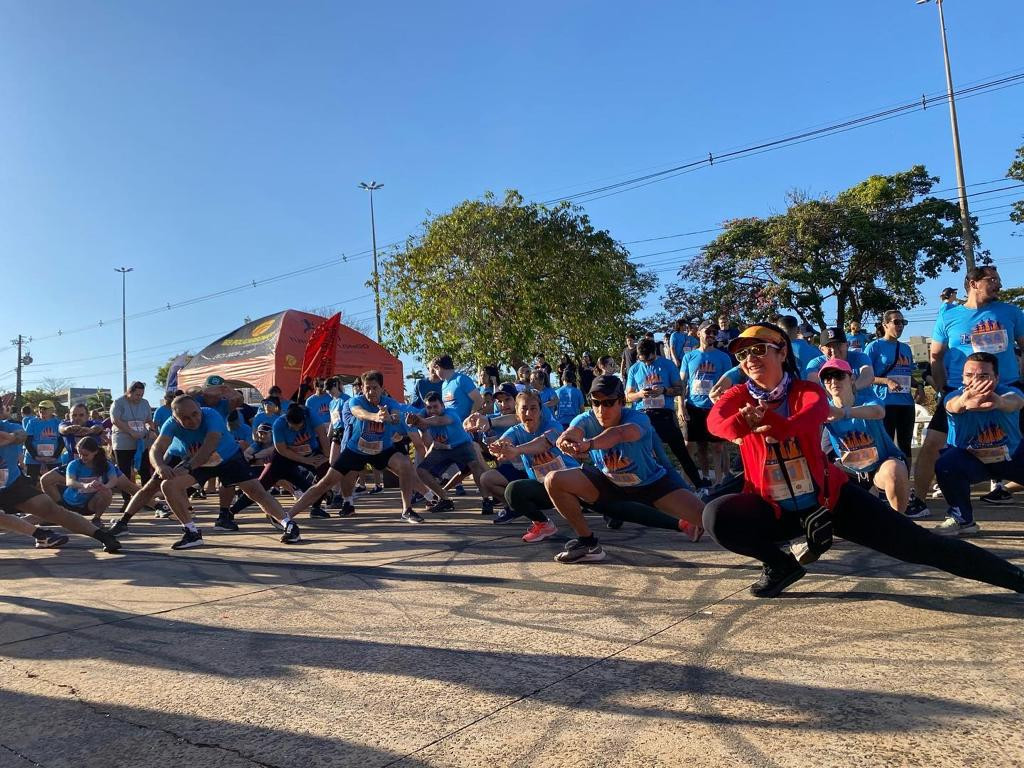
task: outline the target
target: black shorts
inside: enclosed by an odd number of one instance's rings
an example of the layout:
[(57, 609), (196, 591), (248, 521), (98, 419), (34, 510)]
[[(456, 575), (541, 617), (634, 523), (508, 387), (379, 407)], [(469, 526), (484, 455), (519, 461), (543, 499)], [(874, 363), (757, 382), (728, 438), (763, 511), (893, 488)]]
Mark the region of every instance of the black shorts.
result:
[(707, 443), (722, 442), (722, 438), (717, 437), (709, 432), (707, 426), (707, 419), (710, 411), (698, 407), (688, 402), (684, 405), (688, 416), (687, 433), (687, 437), (690, 442)]
[(449, 466), (455, 464), (461, 472), (468, 471), (469, 464), (476, 460), (477, 455), (472, 440), (447, 449), (437, 449), (436, 447), (429, 451), (418, 467), (425, 470), (435, 477), (440, 477)]
[(598, 490), (598, 499), (591, 505), (598, 509), (603, 505), (626, 501), (637, 502), (651, 506), (657, 501), (676, 490), (685, 489), (685, 486), (681, 485), (667, 473), (658, 480), (643, 486), (618, 486), (607, 477), (603, 472), (592, 465), (588, 464), (582, 466), (582, 471)]
[(521, 480), (529, 479), (529, 476), (523, 468), (512, 463), (504, 463), (498, 465), (496, 469), (503, 477), (510, 482)]
[(393, 446), (382, 451), (378, 454), (365, 454), (348, 448), (344, 449), (340, 455), (330, 467), (343, 474), (351, 472), (362, 472), (368, 464), (376, 470), (383, 470), (388, 468), (388, 464), (392, 456), (402, 453)]
[(20, 475), (5, 488), (0, 489), (0, 509), (11, 514), (17, 511), (20, 504), (42, 494), (37, 484), (24, 475)]
[(948, 393), (952, 392), (953, 388), (944, 388), (942, 392), (937, 393), (937, 397), (938, 403), (935, 411), (927, 426), (927, 431), (935, 431), (944, 434), (948, 434), (948, 417), (944, 401)]
[(216, 466), (192, 468), (189, 473), (200, 487), (204, 486), (208, 480), (215, 478), (219, 479), (223, 485), (228, 486), (236, 485), (254, 479), (256, 475), (253, 469), (246, 461), (240, 451), (230, 458), (223, 461)]
[(92, 513), (88, 508), (88, 503), (75, 505), (68, 502), (62, 498), (59, 505), (68, 510), (84, 516), (92, 515)]

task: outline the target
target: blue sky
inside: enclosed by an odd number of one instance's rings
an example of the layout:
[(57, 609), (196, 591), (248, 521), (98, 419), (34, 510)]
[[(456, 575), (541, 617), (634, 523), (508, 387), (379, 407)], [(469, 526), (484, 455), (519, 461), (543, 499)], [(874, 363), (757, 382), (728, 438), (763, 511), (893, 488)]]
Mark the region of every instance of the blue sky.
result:
[[(904, 1), (674, 3), (538, 2), (507, 4), (184, 2), (6, 2), (0, 3), (0, 247), (9, 285), (0, 308), (5, 338), (33, 336), (29, 386), (48, 376), (71, 379), (76, 386), (120, 387), (120, 324), (105, 322), (120, 315), (120, 277), (113, 268), (128, 265), (128, 314), (338, 259), (329, 267), (134, 321), (128, 326), (129, 378), (150, 381), (160, 360), (280, 308), (333, 305), (372, 325), (372, 298), (367, 297), (369, 225), (364, 179), (385, 183), (376, 198), (378, 243), (392, 243), (415, 231), (427, 212), (441, 213), (464, 199), (512, 187), (539, 201), (918, 98), (945, 88), (935, 6)], [(868, 176), (924, 163), (946, 189), (955, 185), (947, 110), (942, 105), (898, 119), (701, 171), (585, 204), (595, 224), (625, 242), (709, 228), (734, 216), (768, 214), (782, 208), (787, 189), (835, 193)], [(947, 0), (945, 7), (957, 87), (1024, 69), (1019, 47), (1019, 0)], [(958, 104), (968, 184), (1001, 178), (1024, 137), (1024, 85), (963, 100)], [(1023, 229), (1007, 223), (1003, 191), (971, 200), (981, 217), (983, 242), (1002, 265), (1005, 285), (1024, 284)], [(668, 281), (687, 253), (647, 254), (702, 244), (706, 235), (630, 245), (633, 255)], [(911, 311), (910, 334), (928, 334), (935, 304)], [(13, 387), (14, 351), (0, 356), (0, 389)], [(961, 277), (946, 276), (925, 288), (929, 297)], [(55, 331), (85, 327), (90, 330), (49, 338)]]

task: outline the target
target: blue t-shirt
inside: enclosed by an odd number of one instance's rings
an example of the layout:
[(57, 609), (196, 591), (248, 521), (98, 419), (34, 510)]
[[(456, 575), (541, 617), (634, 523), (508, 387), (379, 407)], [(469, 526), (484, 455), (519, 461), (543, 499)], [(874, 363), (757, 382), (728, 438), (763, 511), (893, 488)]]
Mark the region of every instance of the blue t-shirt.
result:
[(162, 425), (159, 435), (178, 439), (184, 444), (189, 456), (195, 456), (210, 432), (219, 433), (220, 437), (214, 452), (204, 466), (213, 467), (239, 454), (239, 448), (224, 419), (216, 410), (208, 407), (201, 407), (202, 418), (199, 427), (193, 430), (187, 429), (172, 417)]
[[(882, 339), (877, 339), (869, 343), (865, 351), (871, 361), (875, 377), (881, 377), (888, 370), (886, 377), (894, 380), (903, 387), (900, 392), (890, 391), (886, 385), (873, 385), (874, 392), (883, 405), (913, 405), (912, 384), (912, 376), (914, 368), (913, 353), (908, 344)], [(890, 368), (895, 359), (895, 365)]]
[(558, 401), (556, 409), (556, 418), (563, 426), (567, 426), (575, 416), (581, 412), (585, 400), (582, 392), (577, 387), (570, 385), (563, 385), (556, 390)]
[[(1008, 413), (994, 409), (980, 411), (967, 411), (957, 414), (947, 412), (949, 429), (948, 434), (948, 443), (964, 449), (986, 464), (1010, 460), (1016, 452), (1021, 442), (1020, 413), (1016, 411)], [(1002, 395), (1009, 393), (1024, 396), (1021, 391), (1015, 388), (1000, 385), (995, 388), (995, 394)], [(951, 397), (964, 394), (961, 388), (945, 395), (944, 402), (948, 402)]]
[(331, 422), (330, 407), (332, 400), (330, 394), (317, 395), (315, 394), (308, 397), (305, 403), (316, 425), (325, 424)]
[[(66, 455), (68, 459), (77, 458), (77, 444), (81, 437), (68, 434), (62, 435)], [(87, 420), (83, 426), (91, 428), (94, 427), (102, 427), (102, 422), (94, 420)], [(74, 424), (69, 420), (62, 421), (60, 427), (69, 427)], [(103, 434), (96, 434), (91, 436), (99, 442)]]
[(307, 418), (298, 430), (293, 429), (288, 423), (286, 416), (282, 415), (275, 420), (272, 427), (272, 436), (275, 447), (283, 446), (302, 456), (308, 456), (319, 451), (320, 446), (314, 426)]
[(557, 400), (557, 393), (552, 387), (546, 387), (540, 390), (535, 390), (540, 400), (542, 407), (548, 407), (546, 404), (553, 400)]
[(706, 410), (710, 410), (713, 404), (709, 396), (711, 391), (721, 376), (733, 366), (733, 362), (727, 354), (719, 349), (711, 348), (704, 351), (697, 349), (685, 354), (681, 364), (681, 371), (686, 372), (686, 384), (687, 390), (686, 401), (696, 407)]
[[(351, 412), (351, 408), (359, 407), (371, 413), (377, 413), (381, 406), (385, 406), (393, 413), (403, 414), (401, 405), (390, 397), (382, 396), (378, 405), (374, 405), (363, 395), (357, 395), (346, 402), (343, 408), (343, 421), (346, 415), (350, 422), (347, 426), (348, 437), (345, 445), (347, 449), (367, 455), (376, 455), (393, 446), (396, 434), (401, 432), (401, 427), (397, 424), (372, 422), (357, 418)], [(404, 421), (403, 415), (399, 421)]]
[(241, 420), (237, 420), (233, 426), (230, 426), (231, 433), (236, 442), (243, 441), (247, 444), (253, 444), (252, 429)]
[(255, 439), (258, 427), (263, 424), (269, 425), (272, 427), (277, 418), (279, 418), (280, 414), (271, 414), (261, 411), (252, 419), (251, 432), (254, 441)]
[(211, 406), (207, 404), (205, 398), (199, 395), (197, 402), (199, 406), (213, 409), (226, 421), (230, 415), (230, 400), (226, 398), (220, 398), (216, 404)]
[[(649, 387), (658, 387), (667, 388), (681, 386), (681, 380), (679, 371), (670, 361), (663, 357), (656, 357), (651, 364), (639, 360), (631, 366), (627, 374), (626, 388), (639, 391)], [(655, 397), (642, 399), (633, 403), (633, 408), (644, 411), (659, 409), (675, 409), (675, 397), (662, 394)]]
[(723, 374), (733, 386), (746, 382), (748, 378), (743, 372), (741, 368), (737, 365), (729, 369)]
[(461, 421), (468, 417), (473, 409), (473, 401), (470, 394), (478, 389), (470, 377), (463, 373), (455, 373), (453, 377), (442, 384), (442, 398), (445, 409), (452, 408), (458, 413)]
[[(102, 482), (107, 482), (111, 476), (115, 477), (121, 474), (118, 468), (108, 461), (106, 469), (101, 476), (96, 473), (91, 466), (80, 459), (74, 459), (68, 466), (66, 473), (76, 481), (87, 483), (99, 477)], [(79, 506), (86, 505), (96, 492), (87, 492), (77, 488), (68, 487), (64, 489), (63, 498), (68, 504)]]
[[(870, 358), (863, 352), (848, 349), (846, 362), (848, 362), (853, 372), (853, 379), (856, 380), (860, 373), (861, 368), (865, 366), (871, 368), (872, 364)], [(805, 369), (802, 377), (809, 380), (812, 373), (815, 375), (829, 358), (825, 354), (821, 354), (812, 359)]]
[(947, 347), (943, 360), (948, 387), (959, 388), (962, 384), (962, 373), (967, 356), (975, 352), (989, 352), (998, 358), (999, 384), (1009, 384), (1020, 380), (1019, 366), (1014, 350), (1014, 341), (1024, 335), (1024, 313), (1013, 305), (995, 300), (977, 309), (970, 309), (960, 304), (939, 313), (932, 334), (932, 341), (943, 344)]
[(676, 331), (671, 333), (669, 341), (671, 348), (676, 359), (681, 361), (683, 357), (686, 353), (695, 349), (699, 346), (699, 340), (684, 332)]
[(172, 411), (169, 405), (161, 405), (156, 409), (152, 420), (158, 431), (167, 419), (171, 418)]
[(803, 339), (796, 339), (791, 341), (798, 372), (802, 374), (810, 363), (814, 359), (821, 354), (820, 349)]
[(337, 398), (333, 398), (329, 404), (330, 423), (333, 430), (343, 426), (342, 417), (342, 410), (345, 403), (349, 400), (349, 396), (342, 393)]
[(547, 474), (553, 471), (569, 468), (576, 468), (580, 466), (576, 460), (566, 455), (556, 447), (555, 442), (564, 430), (561, 424), (553, 420), (542, 419), (536, 432), (532, 433), (521, 423), (512, 426), (501, 435), (501, 439), (506, 440), (517, 446), (526, 444), (542, 436), (550, 443), (548, 450), (532, 456), (520, 455), (523, 467), (530, 479), (542, 481)]
[[(839, 458), (838, 463), (847, 470), (859, 474), (867, 474), (873, 472), (885, 461), (890, 458), (902, 459), (903, 455), (885, 431), (883, 419), (848, 418), (825, 422), (825, 426), (831, 445)], [(855, 406), (870, 405), (884, 405), (871, 389), (865, 389), (858, 392), (855, 401)]]
[[(445, 408), (443, 414), (451, 420), (449, 424), (428, 427), (428, 431), (432, 439), (434, 448), (446, 450), (471, 442), (472, 436), (464, 429), (462, 420), (454, 408)], [(425, 409), (413, 411), (424, 418), (430, 416)]]
[[(0, 488), (5, 488), (12, 484), (21, 473), (19, 463), (23, 449), (22, 445), (15, 443), (0, 446)], [(0, 431), (11, 434), (24, 431), (19, 424), (8, 421), (0, 421)], [(5, 510), (11, 513), (15, 510)]]
[[(623, 442), (607, 450), (592, 449), (589, 454), (596, 467), (604, 473), (607, 478), (617, 485), (625, 487), (646, 486), (658, 480), (666, 474), (666, 470), (656, 459), (652, 441), (653, 429), (647, 415), (634, 409), (622, 409), (621, 425), (635, 424), (642, 430), (641, 439), (631, 442)], [(574, 418), (570, 427), (577, 427), (583, 431), (585, 439), (592, 439), (604, 431), (591, 410)]]
[(436, 382), (432, 381), (428, 378), (424, 377), (416, 381), (415, 388), (416, 399), (414, 403), (417, 407), (423, 407), (427, 395), (432, 392), (436, 392), (438, 395), (442, 394), (442, 382), (438, 381)]
[[(63, 451), (63, 440), (59, 433), (60, 420), (55, 417), (44, 420), (37, 417), (29, 418), (23, 430), (32, 438), (37, 455), (56, 459)], [(25, 453), (25, 463), (33, 466), (41, 463), (32, 457), (26, 448)]]
[(870, 342), (867, 332), (862, 331), (855, 334), (847, 334), (848, 348), (850, 349), (864, 351)]

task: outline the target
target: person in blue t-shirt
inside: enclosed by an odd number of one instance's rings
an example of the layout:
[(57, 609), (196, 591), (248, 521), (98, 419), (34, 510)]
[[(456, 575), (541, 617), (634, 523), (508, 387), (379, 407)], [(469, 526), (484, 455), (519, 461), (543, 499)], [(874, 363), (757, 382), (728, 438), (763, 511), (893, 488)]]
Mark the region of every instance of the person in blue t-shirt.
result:
[(534, 368), (530, 374), (530, 388), (537, 392), (541, 402), (542, 406), (552, 412), (558, 405), (558, 398), (556, 392), (550, 385), (550, 375), (542, 368)]
[[(162, 480), (161, 489), (174, 514), (183, 525), (183, 537), (171, 547), (177, 550), (203, 545), (202, 534), (194, 523), (189, 507), (187, 489), (196, 483), (203, 485), (212, 478), (218, 478), (223, 485), (236, 486), (252, 499), (283, 529), (282, 542), (292, 544), (301, 541), (298, 527), (269, 493), (260, 484), (229, 431), (225, 420), (214, 408), (200, 407), (190, 396), (181, 396), (172, 401), (172, 417), (161, 428), (157, 439), (150, 450), (150, 458)], [(187, 453), (185, 460), (173, 467), (166, 462), (165, 454), (175, 438), (185, 446)]]
[(568, 367), (563, 373), (561, 386), (556, 390), (557, 404), (555, 408), (555, 419), (566, 429), (573, 419), (581, 413), (586, 402), (582, 392), (577, 386), (576, 371)]
[(714, 472), (716, 482), (722, 482), (728, 473), (728, 460), (721, 439), (711, 434), (707, 428), (707, 418), (713, 403), (712, 394), (721, 379), (732, 366), (732, 360), (728, 354), (715, 346), (719, 330), (711, 323), (706, 321), (699, 329), (700, 346), (684, 356), (680, 371), (682, 386), (685, 392), (685, 413), (687, 428), (687, 441), (706, 477), (702, 480), (704, 486), (710, 485), (710, 473)]
[(837, 327), (829, 327), (822, 333), (821, 344), (824, 353), (812, 359), (807, 365), (803, 372), (803, 378), (820, 384), (818, 371), (826, 361), (835, 358), (842, 359), (849, 363), (854, 375), (854, 381), (855, 389), (859, 390), (869, 388), (874, 382), (874, 371), (869, 357), (861, 351), (850, 350), (846, 336), (842, 329)]
[(116, 486), (120, 471), (109, 459), (94, 437), (83, 437), (78, 444), (78, 458), (74, 459), (67, 465), (65, 487), (62, 496), (62, 503), (69, 509), (83, 515), (91, 515), (92, 522), (98, 526), (102, 524), (102, 517), (112, 502), (112, 489)]
[(576, 460), (563, 454), (555, 444), (564, 429), (556, 420), (543, 417), (540, 401), (536, 393), (527, 391), (517, 395), (515, 403), (518, 423), (510, 427), (496, 440), (491, 443), (492, 453), (501, 461), (519, 461), (526, 476), (507, 483), (501, 488), (507, 509), (503, 522), (522, 515), (531, 520), (531, 525), (522, 538), (527, 542), (536, 542), (547, 538), (557, 532), (557, 527), (544, 512), (554, 508), (544, 486), (544, 478), (552, 472), (580, 466)]
[[(465, 420), (472, 412), (482, 412), (484, 408), (483, 397), (476, 385), (468, 375), (454, 371), (454, 364), (450, 355), (442, 355), (431, 361), (430, 366), (442, 382), (441, 392), (444, 408), (453, 408), (458, 414), (461, 420)], [(463, 486), (458, 481), (454, 488), (455, 496), (464, 496), (466, 492)], [(470, 470), (468, 465), (458, 466), (459, 475), (464, 474)], [(520, 370), (526, 369), (526, 382), (530, 382), (530, 369), (524, 365)], [(477, 455), (481, 460), (483, 455)]]
[(327, 383), (322, 379), (317, 379), (315, 383), (315, 392), (306, 399), (305, 406), (309, 410), (310, 414), (316, 425), (329, 423), (331, 419), (330, 412), (330, 404), (333, 398), (332, 394), (328, 392)]
[(1024, 450), (1021, 446), (1020, 412), (1024, 405), (1024, 396), (1018, 389), (999, 383), (1001, 361), (994, 353), (976, 352), (967, 356), (960, 376), (961, 386), (945, 396), (945, 407), (949, 422), (949, 447), (940, 455), (935, 468), (937, 482), (949, 507), (946, 519), (932, 531), (941, 535), (959, 536), (977, 533), (980, 529), (975, 521), (970, 493), (972, 484), (988, 479), (1000, 479), (1024, 483)]
[(405, 417), (401, 404), (384, 393), (384, 376), (380, 371), (372, 370), (361, 374), (362, 393), (354, 395), (343, 405), (343, 420), (347, 412), (351, 422), (346, 441), (340, 454), (323, 477), (301, 496), (290, 512), (293, 516), (309, 508), (339, 482), (353, 479), (369, 465), (378, 470), (390, 469), (398, 478), (403, 507), (402, 520), (411, 523), (423, 523), (423, 518), (412, 509), (412, 500), (416, 485), (416, 474), (408, 454), (395, 447), (396, 437), (400, 437), (403, 430), (399, 422)]
[(830, 416), (824, 427), (837, 458), (837, 465), (853, 476), (867, 489), (875, 488), (883, 491), (892, 509), (902, 513), (906, 511), (909, 498), (909, 475), (905, 457), (891, 440), (883, 425), (885, 409), (871, 388), (855, 392), (852, 379), (852, 370), (848, 362), (835, 358), (823, 364), (819, 372), (820, 380), (830, 399)]
[(281, 413), (281, 400), (276, 396), (268, 396), (261, 401), (261, 406), (262, 410), (253, 418), (251, 426), (252, 430), (253, 443), (262, 443), (263, 441), (256, 433), (264, 423), (270, 429)]
[(699, 340), (688, 332), (689, 324), (684, 320), (681, 319), (676, 321), (673, 332), (669, 335), (668, 353), (668, 357), (677, 369), (681, 366), (683, 355), (699, 346)]
[(169, 391), (164, 393), (163, 403), (155, 410), (152, 420), (157, 431), (171, 416), (171, 409), (170, 404), (176, 396), (183, 394), (181, 390)]
[(105, 441), (105, 430), (102, 423), (88, 418), (88, 411), (84, 405), (77, 404), (72, 407), (67, 419), (61, 422), (58, 430), (62, 438), (64, 447), (60, 463), (42, 475), (39, 482), (43, 492), (56, 502), (61, 504), (65, 481), (67, 465), (77, 457), (77, 443), (84, 437), (93, 437), (101, 446)]
[(859, 351), (866, 351), (866, 347), (870, 343), (871, 339), (867, 333), (862, 330), (861, 322), (852, 319), (848, 324), (849, 332), (846, 334), (849, 346), (849, 349)]
[(26, 476), (36, 481), (46, 472), (60, 464), (60, 456), (63, 450), (63, 441), (59, 432), (61, 421), (55, 414), (55, 406), (51, 400), (43, 400), (37, 405), (39, 415), (28, 419), (24, 426), (28, 439), (25, 443), (24, 463)]
[(545, 488), (555, 507), (577, 534), (554, 559), (563, 563), (594, 562), (604, 560), (605, 554), (583, 515), (582, 504), (588, 504), (601, 513), (615, 517), (617, 505), (622, 502), (637, 502), (652, 509), (651, 525), (675, 528), (686, 533), (693, 542), (702, 536), (701, 520), (702, 502), (678, 482), (657, 460), (653, 443), (656, 434), (647, 416), (642, 412), (625, 407), (625, 393), (621, 380), (616, 376), (603, 375), (595, 379), (590, 393), (593, 410), (578, 416), (556, 442), (558, 449), (576, 459), (590, 455), (592, 465), (552, 472), (545, 477)]
[(910, 456), (915, 420), (915, 410), (912, 379), (914, 367), (913, 353), (910, 346), (898, 340), (907, 322), (899, 310), (888, 310), (883, 314), (882, 323), (885, 336), (869, 343), (865, 350), (872, 363), (874, 375), (874, 393), (885, 408), (884, 426), (887, 433), (894, 438), (905, 456)]

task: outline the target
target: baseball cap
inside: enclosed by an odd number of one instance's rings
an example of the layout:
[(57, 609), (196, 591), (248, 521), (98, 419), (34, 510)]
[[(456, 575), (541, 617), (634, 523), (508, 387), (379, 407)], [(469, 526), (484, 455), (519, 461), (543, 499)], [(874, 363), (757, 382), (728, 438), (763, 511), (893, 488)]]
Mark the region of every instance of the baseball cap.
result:
[(717, 331), (718, 329), (716, 324), (710, 321), (705, 321), (699, 325), (698, 330), (699, 333), (704, 333), (707, 329), (712, 328)]
[(827, 345), (839, 343), (845, 343), (848, 341), (844, 331), (840, 328), (836, 327), (828, 327), (823, 332), (821, 338), (821, 345)]
[(605, 397), (616, 398), (624, 398), (624, 389), (622, 381), (616, 375), (605, 374), (595, 378), (589, 390), (589, 395), (601, 395)]
[(503, 395), (514, 398), (518, 395), (518, 391), (513, 383), (505, 382), (500, 385), (495, 391), (495, 395)]
[(945, 287), (940, 294), (940, 298), (944, 299), (956, 296), (957, 292), (956, 288), (952, 287)]
[(206, 378), (206, 386), (219, 386), (224, 384), (225, 380), (221, 376), (217, 375), (212, 375)]
[(771, 326), (760, 324), (756, 324), (748, 327), (729, 343), (728, 351), (733, 354), (737, 351), (751, 345), (761, 343), (768, 343), (780, 347), (785, 347), (788, 339)]
[(824, 363), (818, 371), (819, 379), (828, 370), (833, 369), (852, 376), (852, 368), (847, 361), (837, 358), (832, 358)]
[(55, 410), (55, 405), (52, 400), (43, 400), (38, 403), (37, 407), (40, 409), (44, 409)]

